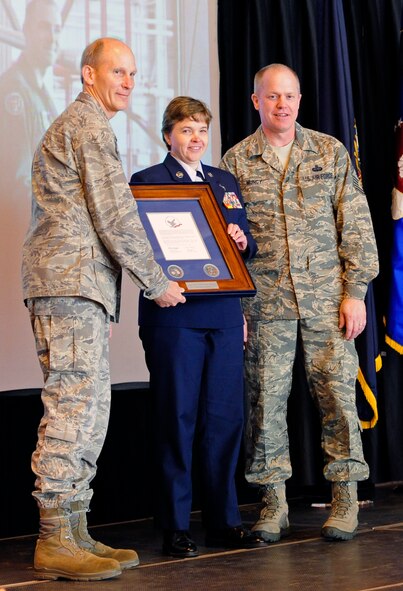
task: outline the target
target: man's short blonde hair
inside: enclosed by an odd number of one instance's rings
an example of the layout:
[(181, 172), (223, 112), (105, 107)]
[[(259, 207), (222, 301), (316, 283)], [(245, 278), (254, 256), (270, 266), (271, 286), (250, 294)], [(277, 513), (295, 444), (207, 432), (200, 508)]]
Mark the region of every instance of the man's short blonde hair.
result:
[(299, 78), (297, 74), (293, 69), (288, 66), (284, 64), (277, 63), (273, 63), (262, 68), (255, 74), (254, 81), (254, 93), (256, 94), (259, 89), (262, 79), (264, 75), (267, 71), (274, 70), (279, 70), (281, 69), (286, 70), (294, 76), (296, 80), (298, 88), (298, 92), (300, 93), (300, 83)]

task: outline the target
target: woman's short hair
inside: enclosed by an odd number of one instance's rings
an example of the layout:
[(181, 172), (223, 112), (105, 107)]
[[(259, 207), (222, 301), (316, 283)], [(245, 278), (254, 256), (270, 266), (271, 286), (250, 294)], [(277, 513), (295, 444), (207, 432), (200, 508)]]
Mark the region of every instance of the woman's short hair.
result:
[(175, 124), (187, 118), (197, 121), (204, 121), (209, 128), (212, 117), (212, 113), (206, 104), (202, 101), (186, 96), (178, 96), (170, 101), (165, 110), (163, 116), (162, 125), (161, 129), (163, 140), (169, 151), (170, 147), (165, 139), (165, 134), (169, 135), (171, 132)]

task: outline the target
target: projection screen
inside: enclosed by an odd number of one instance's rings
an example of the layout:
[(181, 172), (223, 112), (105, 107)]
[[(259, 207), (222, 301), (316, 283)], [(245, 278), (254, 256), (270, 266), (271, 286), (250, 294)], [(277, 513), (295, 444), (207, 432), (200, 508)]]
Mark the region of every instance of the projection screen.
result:
[[(1, 271), (0, 294), (0, 391), (41, 387), (42, 380), (27, 311), (23, 303), (20, 280), (21, 248), (30, 217), (30, 168), (33, 152), (43, 132), (49, 124), (81, 90), (79, 66), (82, 51), (86, 45), (99, 36), (118, 37), (130, 45), (136, 56), (138, 71), (129, 111), (118, 115), (110, 121), (117, 136), (119, 148), (128, 179), (133, 172), (161, 161), (166, 153), (160, 134), (162, 113), (170, 99), (177, 95), (189, 95), (207, 102), (214, 116), (210, 134), (210, 148), (204, 159), (205, 163), (218, 164), (220, 153), (218, 98), (218, 65), (216, 43), (216, 0), (33, 0), (43, 5), (33, 10), (30, 2), (23, 0), (0, 0), (0, 98), (1, 102), (0, 141), (0, 259)], [(123, 286), (121, 322), (113, 325), (111, 340), (111, 363), (112, 383), (146, 381), (148, 376), (137, 328), (137, 287), (125, 276)]]

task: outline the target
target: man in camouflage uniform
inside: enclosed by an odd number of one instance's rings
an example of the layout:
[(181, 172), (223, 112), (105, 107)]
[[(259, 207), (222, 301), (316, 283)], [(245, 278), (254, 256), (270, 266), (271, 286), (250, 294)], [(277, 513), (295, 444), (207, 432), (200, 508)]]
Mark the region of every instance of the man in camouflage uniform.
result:
[(357, 482), (368, 477), (369, 469), (364, 459), (355, 402), (355, 382), (359, 366), (353, 340), (365, 328), (366, 314), (364, 299), (368, 283), (378, 274), (377, 252), (368, 205), (345, 147), (333, 137), (304, 128), (296, 122), (301, 97), (298, 76), (283, 64), (272, 64), (256, 73), (252, 101), (260, 116), (261, 126), (251, 135), (232, 148), (224, 156), (220, 166), (234, 174), (239, 180), (250, 228), (258, 244), (258, 254), (248, 265), (257, 287), (257, 298), (245, 300), (244, 306), (250, 333), (246, 356), (246, 372), (250, 410), (247, 431), (247, 449), (246, 478), (251, 484), (262, 486), (263, 508), (254, 529), (269, 542), (277, 541), (289, 529), (288, 508), (285, 493), (285, 482), (291, 475), (286, 417), (287, 400), (290, 393), (298, 330), (301, 335), (308, 383), (319, 408), (322, 424), (322, 445), (325, 456), (324, 476), (332, 483), (332, 511), (321, 532), (328, 539), (352, 539), (358, 526)]
[(54, 122), (43, 137), (34, 156), (32, 182), (33, 197), (32, 220), (24, 245), (22, 274), (24, 297), (30, 312), (39, 358), (45, 381), (42, 396), (45, 411), (39, 427), (37, 447), (32, 457), (32, 465), (36, 478), (34, 495), (40, 510), (40, 533), (35, 552), (34, 566), (39, 577), (90, 580), (109, 578), (139, 563), (135, 550), (115, 550), (94, 540), (88, 534), (85, 517), (92, 494), (90, 483), (96, 473), (96, 463), (106, 435), (110, 403), (110, 381), (108, 359), (109, 320), (119, 317), (121, 269), (125, 270), (146, 296), (164, 308), (185, 301), (178, 284), (168, 280), (155, 260), (122, 168), (115, 137), (109, 121), (117, 112), (126, 108), (134, 85), (136, 63), (132, 52), (125, 44), (115, 39), (105, 38), (94, 42), (83, 52), (82, 65), (83, 90), (76, 99)]

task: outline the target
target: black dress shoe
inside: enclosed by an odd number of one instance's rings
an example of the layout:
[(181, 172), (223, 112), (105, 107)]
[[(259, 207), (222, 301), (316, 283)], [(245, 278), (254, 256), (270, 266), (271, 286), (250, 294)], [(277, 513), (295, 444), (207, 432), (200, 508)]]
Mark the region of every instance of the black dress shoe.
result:
[(244, 548), (253, 548), (262, 547), (267, 545), (263, 538), (259, 535), (242, 526), (234, 527), (216, 530), (207, 530), (205, 544), (208, 547)]
[(178, 530), (173, 531), (165, 531), (163, 535), (163, 551), (164, 553), (177, 558), (184, 558), (195, 557), (199, 555), (199, 553), (196, 545), (189, 535), (188, 531)]

